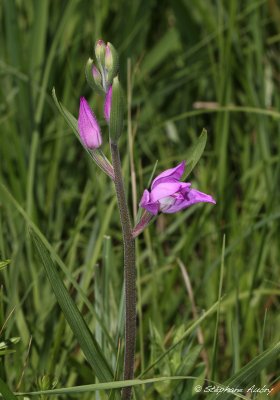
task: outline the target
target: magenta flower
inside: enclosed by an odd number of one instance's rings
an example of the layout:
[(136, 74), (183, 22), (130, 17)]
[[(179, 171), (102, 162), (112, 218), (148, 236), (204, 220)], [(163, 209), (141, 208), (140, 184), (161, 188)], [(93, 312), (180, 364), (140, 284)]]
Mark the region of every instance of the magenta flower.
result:
[(167, 213), (175, 213), (199, 202), (207, 202), (217, 204), (211, 196), (191, 188), (191, 183), (179, 182), (184, 172), (185, 166), (185, 161), (184, 161), (174, 168), (166, 170), (156, 177), (152, 182), (151, 191), (145, 190), (139, 205), (155, 216), (160, 212)]
[(111, 105), (112, 97), (112, 87), (111, 85), (106, 95), (105, 101), (104, 104), (104, 115), (107, 122), (108, 124), (110, 120)]
[(84, 97), (80, 97), (80, 105), (78, 121), (78, 128), (81, 140), (85, 147), (93, 149), (100, 147), (102, 143), (102, 138), (100, 128), (98, 123), (89, 105)]

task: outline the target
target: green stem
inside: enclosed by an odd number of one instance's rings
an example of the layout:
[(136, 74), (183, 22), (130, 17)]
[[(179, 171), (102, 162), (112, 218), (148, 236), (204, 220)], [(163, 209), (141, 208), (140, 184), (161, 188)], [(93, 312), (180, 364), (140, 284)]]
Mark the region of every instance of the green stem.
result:
[[(133, 379), (134, 375), (134, 363), (136, 334), (136, 279), (135, 256), (135, 243), (133, 235), (125, 193), (124, 185), (122, 176), (121, 165), (118, 147), (116, 143), (111, 142), (111, 147), (112, 161), (114, 170), (115, 178), (114, 182), (116, 191), (122, 229), (124, 248), (124, 269), (125, 291), (125, 344), (124, 367), (124, 379), (127, 380)], [(132, 387), (123, 388), (122, 395), (122, 399), (127, 400), (131, 399)]]

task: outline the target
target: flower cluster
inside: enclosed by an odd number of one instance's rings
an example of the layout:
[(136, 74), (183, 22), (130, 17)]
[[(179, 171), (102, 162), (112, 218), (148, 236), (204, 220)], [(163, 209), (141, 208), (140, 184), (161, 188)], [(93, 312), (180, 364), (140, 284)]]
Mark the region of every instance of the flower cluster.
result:
[[(211, 196), (192, 188), (190, 183), (181, 181), (185, 167), (185, 161), (182, 161), (180, 164), (159, 174), (153, 181), (150, 190), (145, 189), (139, 204), (145, 211), (138, 225), (134, 228), (134, 232), (141, 232), (154, 216), (161, 212), (169, 214), (177, 212), (189, 207), (194, 204), (202, 202), (217, 203)], [(105, 94), (104, 109), (104, 117), (109, 127), (110, 135), (110, 141), (116, 142), (120, 135), (122, 128), (123, 115), (122, 110), (122, 95), (121, 90), (117, 76), (118, 62), (118, 56), (116, 51), (110, 43), (105, 44), (102, 40), (98, 40), (95, 47), (96, 65), (93, 64), (93, 60), (89, 59), (86, 68), (86, 74), (89, 84), (96, 90)], [(102, 142), (102, 137), (100, 128), (96, 118), (85, 98), (81, 96), (80, 103), (80, 108), (78, 120), (78, 128), (81, 140), (85, 147), (93, 151), (101, 146)], [(98, 164), (114, 181), (114, 169), (108, 160), (103, 157), (103, 160), (94, 159)]]
[[(89, 59), (86, 68), (86, 77), (91, 87), (99, 92), (105, 93), (104, 112), (104, 116), (108, 124), (110, 123), (111, 106), (112, 98), (112, 86), (117, 74), (118, 68), (118, 56), (116, 51), (112, 44), (110, 43), (105, 44), (102, 40), (98, 40), (95, 47), (95, 53), (97, 66), (94, 64), (92, 59)], [(94, 114), (85, 98), (81, 96), (80, 103), (80, 107), (78, 121), (78, 127), (81, 140), (84, 146), (89, 149), (96, 149), (100, 147), (102, 143), (101, 129)]]

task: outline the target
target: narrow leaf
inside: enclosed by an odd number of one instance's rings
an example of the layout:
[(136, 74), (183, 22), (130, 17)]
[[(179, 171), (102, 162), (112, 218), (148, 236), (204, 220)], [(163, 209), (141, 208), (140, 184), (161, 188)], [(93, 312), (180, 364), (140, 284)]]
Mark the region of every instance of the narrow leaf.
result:
[(67, 123), (68, 125), (73, 131), (78, 138), (79, 140), (78, 124), (77, 119), (66, 109), (64, 107), (57, 99), (55, 90), (53, 87), (52, 94), (53, 98), (56, 105), (59, 111)]
[[(17, 395), (26, 395), (30, 396), (45, 395), (51, 396), (54, 395), (77, 394), (94, 392), (98, 390), (107, 390), (118, 389), (130, 386), (137, 386), (169, 381), (173, 382), (180, 381), (189, 380), (196, 381), (198, 377), (190, 376), (167, 376), (163, 377), (156, 377), (142, 380), (138, 379), (122, 381), (112, 382), (93, 384), (83, 385), (66, 388), (61, 388), (50, 390), (46, 390), (22, 393), (17, 393)], [(216, 382), (210, 381), (206, 381), (212, 385), (216, 385), (226, 390), (226, 387)], [(239, 393), (235, 393), (236, 398), (247, 400), (247, 397)]]
[[(266, 350), (256, 357), (245, 366), (242, 368), (228, 380), (222, 384), (224, 387), (235, 388), (242, 388), (245, 392), (249, 387), (247, 386), (252, 383), (254, 378), (265, 368), (273, 362), (279, 357), (280, 351), (280, 341), (276, 345)], [(228, 393), (230, 392), (224, 392), (219, 394), (213, 394), (209, 399), (222, 400), (226, 400), (233, 399), (236, 394)]]
[(125, 387), (132, 386), (136, 386), (140, 385), (153, 383), (158, 382), (170, 381), (183, 380), (193, 380), (197, 378), (190, 376), (168, 376), (166, 377), (159, 377), (148, 379), (143, 380), (137, 379), (131, 380), (102, 383), (85, 385), (76, 386), (67, 388), (61, 388), (50, 390), (22, 393), (17, 393), (20, 395), (44, 395), (42, 394), (51, 395), (57, 395), (81, 393), (88, 393), (93, 392), (99, 390), (104, 390), (119, 389)]
[(110, 381), (113, 377), (112, 372), (97, 342), (91, 333), (84, 319), (65, 286), (50, 256), (44, 245), (38, 235), (33, 231), (31, 235), (33, 241), (39, 257), (41, 260), (46, 273), (55, 294), (57, 300), (62, 310), (67, 321), (82, 349), (95, 374), (101, 382)]
[(185, 177), (187, 177), (191, 172), (194, 168), (200, 159), (202, 155), (206, 145), (207, 139), (207, 130), (203, 129), (201, 134), (198, 139), (195, 145), (193, 145), (191, 149), (189, 151), (187, 157), (187, 163), (185, 173)]

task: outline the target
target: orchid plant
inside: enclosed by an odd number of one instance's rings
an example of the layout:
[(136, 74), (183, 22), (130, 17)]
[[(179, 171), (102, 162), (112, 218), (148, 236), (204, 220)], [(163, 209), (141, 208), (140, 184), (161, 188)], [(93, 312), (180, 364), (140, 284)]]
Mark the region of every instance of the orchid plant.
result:
[[(96, 63), (89, 59), (86, 66), (86, 78), (92, 89), (104, 96), (104, 116), (109, 128), (109, 141), (111, 153), (111, 162), (106, 158), (101, 149), (103, 141), (100, 126), (94, 114), (85, 98), (81, 96), (77, 128), (73, 117), (57, 102), (58, 107), (71, 127), (78, 132), (80, 140), (85, 149), (90, 152), (91, 156), (98, 166), (114, 182), (122, 230), (124, 254), (125, 317), (125, 335), (124, 380), (131, 380), (134, 376), (134, 363), (136, 336), (136, 279), (135, 256), (135, 239), (150, 223), (159, 213), (175, 213), (185, 209), (197, 203), (204, 202), (215, 204), (215, 200), (209, 195), (192, 188), (190, 183), (181, 181), (187, 163), (183, 161), (176, 166), (160, 173), (153, 181), (149, 190), (145, 189), (138, 206), (143, 210), (142, 215), (138, 223), (133, 227), (131, 222), (129, 208), (127, 203), (121, 164), (118, 141), (123, 131), (124, 111), (125, 106), (123, 92), (118, 77), (118, 63), (119, 59), (117, 51), (111, 43), (105, 44), (103, 40), (98, 40), (95, 46)], [(122, 391), (122, 399), (127, 400), (131, 399), (132, 387), (125, 387)]]

